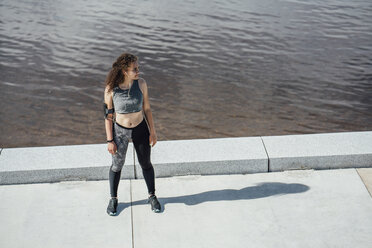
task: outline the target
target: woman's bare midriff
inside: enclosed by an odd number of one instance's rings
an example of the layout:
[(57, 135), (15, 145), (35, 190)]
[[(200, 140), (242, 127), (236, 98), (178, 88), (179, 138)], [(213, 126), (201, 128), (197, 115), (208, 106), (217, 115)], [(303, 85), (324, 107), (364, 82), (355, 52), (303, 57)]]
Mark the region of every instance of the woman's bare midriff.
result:
[(142, 109), (141, 111), (133, 113), (129, 113), (125, 114), (115, 113), (115, 121), (122, 126), (129, 128), (133, 128), (140, 124), (144, 118), (143, 116)]

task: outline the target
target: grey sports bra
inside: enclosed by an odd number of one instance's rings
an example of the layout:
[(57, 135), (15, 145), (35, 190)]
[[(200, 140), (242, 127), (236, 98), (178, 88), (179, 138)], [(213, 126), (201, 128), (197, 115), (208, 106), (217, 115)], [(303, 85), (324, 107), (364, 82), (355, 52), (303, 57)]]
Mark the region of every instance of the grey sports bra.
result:
[(131, 113), (138, 112), (142, 110), (143, 100), (143, 96), (141, 91), (139, 87), (138, 80), (134, 80), (132, 85), (130, 89), (126, 89), (124, 90), (119, 87), (118, 86), (113, 89), (113, 103), (115, 111), (115, 112), (124, 114), (127, 113)]

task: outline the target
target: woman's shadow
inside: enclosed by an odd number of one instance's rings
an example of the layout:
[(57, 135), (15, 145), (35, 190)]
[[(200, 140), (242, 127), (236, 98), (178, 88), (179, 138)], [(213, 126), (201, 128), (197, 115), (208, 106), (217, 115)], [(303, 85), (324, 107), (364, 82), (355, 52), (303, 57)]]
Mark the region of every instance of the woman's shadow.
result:
[[(223, 201), (244, 200), (262, 198), (274, 195), (278, 195), (291, 194), (301, 193), (309, 190), (309, 186), (302, 184), (292, 183), (267, 182), (263, 183), (260, 183), (255, 186), (246, 187), (239, 190), (231, 189), (208, 191), (196, 194), (186, 195), (174, 197), (157, 197), (162, 206), (162, 213), (166, 204), (175, 203), (183, 203), (187, 205), (194, 205), (210, 201)], [(117, 212), (119, 215), (121, 211), (130, 206), (148, 204), (147, 200), (141, 200), (130, 203), (119, 203), (118, 205)]]

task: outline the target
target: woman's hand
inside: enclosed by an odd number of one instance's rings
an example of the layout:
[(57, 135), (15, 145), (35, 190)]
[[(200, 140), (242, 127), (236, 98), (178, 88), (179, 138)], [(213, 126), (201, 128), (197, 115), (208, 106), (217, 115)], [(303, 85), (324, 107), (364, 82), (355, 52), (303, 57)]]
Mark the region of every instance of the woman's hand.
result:
[(108, 150), (110, 154), (115, 155), (115, 154), (117, 151), (117, 147), (114, 141), (110, 142), (108, 144)]
[(156, 133), (152, 132), (151, 131), (149, 138), (149, 143), (150, 143), (149, 145), (153, 147), (157, 142), (157, 137)]

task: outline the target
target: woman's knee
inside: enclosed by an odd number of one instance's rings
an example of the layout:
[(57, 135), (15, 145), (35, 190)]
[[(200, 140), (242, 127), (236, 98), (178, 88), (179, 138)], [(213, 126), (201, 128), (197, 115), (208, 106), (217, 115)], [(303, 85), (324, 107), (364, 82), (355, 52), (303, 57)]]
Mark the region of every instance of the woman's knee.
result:
[(143, 170), (148, 170), (153, 168), (152, 163), (150, 161), (146, 161), (141, 163), (140, 161), (140, 165)]
[(110, 168), (112, 171), (117, 172), (121, 171), (124, 165), (124, 162), (120, 163), (122, 162), (117, 162), (119, 163), (113, 163)]

